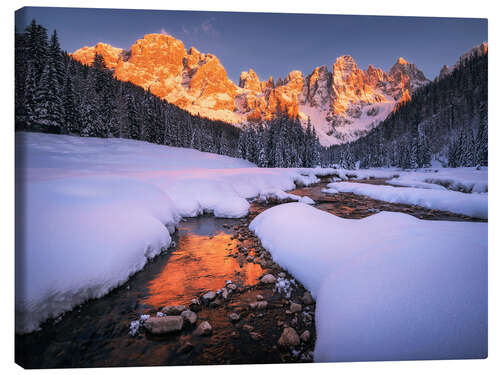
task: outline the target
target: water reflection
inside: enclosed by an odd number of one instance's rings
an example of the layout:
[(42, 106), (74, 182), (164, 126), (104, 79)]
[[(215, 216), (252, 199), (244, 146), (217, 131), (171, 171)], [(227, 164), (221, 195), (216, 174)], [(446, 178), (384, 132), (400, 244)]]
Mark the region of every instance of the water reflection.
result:
[(237, 240), (231, 240), (232, 235), (229, 230), (222, 227), (221, 219), (202, 217), (180, 223), (177, 248), (171, 254), (163, 269), (148, 285), (149, 295), (140, 302), (158, 308), (166, 305), (181, 304), (188, 304), (192, 298), (208, 290), (216, 290), (224, 286), (227, 279), (237, 282), (243, 285), (251, 285), (257, 283), (258, 277), (263, 273), (259, 264), (242, 262), (242, 268), (236, 258), (226, 256), (236, 248)]

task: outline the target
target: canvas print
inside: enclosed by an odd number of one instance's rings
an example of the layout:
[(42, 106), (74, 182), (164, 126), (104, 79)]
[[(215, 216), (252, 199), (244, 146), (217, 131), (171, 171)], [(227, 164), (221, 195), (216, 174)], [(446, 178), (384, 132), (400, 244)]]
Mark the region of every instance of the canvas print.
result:
[(25, 7), (15, 13), (16, 279), (15, 360), (23, 368), (44, 368), (469, 359), (488, 357), (488, 44), (487, 19), (395, 17), (347, 15)]

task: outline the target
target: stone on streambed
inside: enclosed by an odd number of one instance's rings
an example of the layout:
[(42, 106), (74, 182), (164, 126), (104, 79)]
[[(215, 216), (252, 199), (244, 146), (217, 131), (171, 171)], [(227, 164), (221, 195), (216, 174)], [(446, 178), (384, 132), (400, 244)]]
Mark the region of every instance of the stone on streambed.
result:
[(266, 301), (257, 301), (249, 304), (249, 305), (251, 309), (256, 309), (258, 310), (262, 309), (266, 309), (268, 304), (268, 302)]
[(299, 304), (292, 302), (291, 301), (290, 308), (290, 312), (292, 313), (296, 313), (302, 311), (302, 306)]
[(210, 291), (206, 293), (205, 293), (202, 297), (203, 300), (208, 302), (214, 300), (216, 296), (216, 293), (214, 291)]
[(209, 323), (208, 321), (204, 321), (200, 323), (194, 332), (194, 335), (199, 336), (207, 336), (211, 334), (212, 332), (212, 327)]
[(187, 309), (185, 305), (175, 305), (171, 306), (166, 306), (162, 308), (161, 312), (165, 315), (172, 316), (179, 315), (184, 311)]
[(190, 310), (186, 310), (181, 313), (181, 317), (183, 318), (185, 322), (190, 324), (193, 325), (196, 323), (197, 319), (197, 314), (194, 312)]
[(295, 329), (291, 328), (292, 327), (288, 327), (284, 329), (282, 334), (278, 342), (279, 345), (285, 347), (296, 346), (300, 344), (300, 339)]
[(309, 330), (304, 331), (301, 335), (300, 338), (303, 342), (308, 342), (310, 339), (310, 334)]
[(276, 283), (276, 279), (274, 275), (270, 274), (266, 274), (261, 278), (260, 282), (264, 284), (272, 284)]
[(190, 303), (189, 308), (191, 311), (198, 312), (201, 310), (201, 303), (199, 299), (198, 298), (194, 298), (193, 300), (192, 298), (191, 305)]
[(182, 330), (183, 326), (184, 319), (180, 316), (165, 316), (161, 317), (151, 317), (144, 322), (144, 328), (150, 333), (156, 335), (160, 335), (178, 332)]
[(240, 319), (240, 315), (236, 313), (233, 313), (229, 314), (229, 320), (232, 322), (236, 322)]

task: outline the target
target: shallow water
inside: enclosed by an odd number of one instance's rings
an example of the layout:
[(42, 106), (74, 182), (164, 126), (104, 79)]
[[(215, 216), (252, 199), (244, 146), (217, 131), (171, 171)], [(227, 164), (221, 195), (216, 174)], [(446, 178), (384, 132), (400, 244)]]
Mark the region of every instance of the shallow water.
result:
[(189, 304), (193, 297), (210, 290), (215, 291), (224, 286), (226, 280), (230, 280), (240, 285), (255, 285), (263, 271), (259, 264), (245, 263), (241, 268), (237, 259), (227, 256), (235, 247), (236, 241), (232, 239), (232, 232), (221, 224), (229, 224), (233, 225), (240, 222), (233, 220), (218, 219), (206, 216), (208, 217), (192, 218), (180, 223), (176, 237), (178, 241), (177, 245), (169, 255), (169, 259), (161, 271), (147, 285), (148, 294), (139, 303), (158, 309), (166, 305)]
[[(222, 219), (209, 216), (181, 220), (174, 236), (177, 245), (166, 253), (155, 258), (125, 284), (102, 298), (90, 301), (74, 309), (58, 319), (47, 321), (40, 331), (25, 335), (16, 335), (16, 361), (29, 368), (118, 366), (204, 363), (199, 357), (205, 351), (198, 347), (208, 338), (197, 338), (198, 352), (194, 349), (189, 357), (175, 355), (182, 337), (178, 335), (160, 340), (148, 337), (132, 337), (128, 335), (130, 321), (138, 319), (140, 314), (156, 314), (164, 305), (183, 304), (188, 305), (192, 299), (209, 290), (216, 290), (225, 285), (225, 280), (230, 280), (242, 287), (255, 284), (263, 270), (258, 264), (243, 262), (228, 256), (235, 248), (237, 241), (232, 239), (232, 227), (241, 221), (233, 219)], [(217, 336), (226, 337), (234, 329), (227, 323), (227, 314), (222, 314), (217, 335), (212, 338), (213, 343)], [(200, 318), (210, 319), (212, 324), (218, 320), (214, 311), (201, 312)]]

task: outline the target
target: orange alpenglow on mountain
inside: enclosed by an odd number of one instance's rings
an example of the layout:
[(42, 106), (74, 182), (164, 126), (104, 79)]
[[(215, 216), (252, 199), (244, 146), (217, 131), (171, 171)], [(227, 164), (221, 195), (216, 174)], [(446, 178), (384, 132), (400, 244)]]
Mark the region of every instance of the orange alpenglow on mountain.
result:
[(297, 70), (292, 71), (283, 79), (260, 81), (256, 72), (251, 69), (241, 73), (238, 86), (229, 79), (225, 69), (216, 56), (200, 52), (193, 47), (186, 51), (183, 42), (169, 35), (159, 34), (149, 34), (137, 40), (129, 52), (103, 43), (77, 50), (72, 54), (73, 58), (85, 64), (92, 64), (96, 52), (101, 54), (107, 67), (112, 70), (117, 79), (130, 82), (149, 90), (155, 95), (196, 115), (237, 125), (247, 122), (253, 122), (272, 119), (278, 113), (286, 113), (306, 124), (309, 119), (324, 146), (355, 140), (385, 119), (397, 104), (411, 99), (411, 92), (430, 81), (415, 66), (400, 57), (388, 73), (370, 65), (366, 71), (359, 68), (351, 56), (345, 55), (336, 59), (330, 72), (326, 66), (317, 67), (307, 77)]

